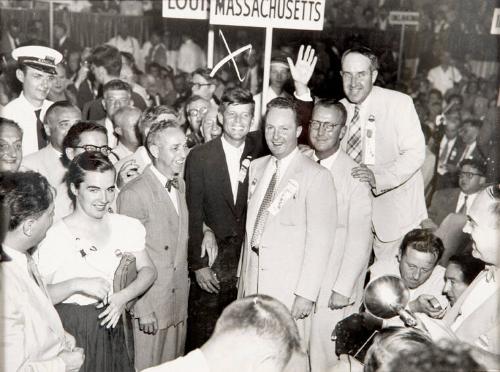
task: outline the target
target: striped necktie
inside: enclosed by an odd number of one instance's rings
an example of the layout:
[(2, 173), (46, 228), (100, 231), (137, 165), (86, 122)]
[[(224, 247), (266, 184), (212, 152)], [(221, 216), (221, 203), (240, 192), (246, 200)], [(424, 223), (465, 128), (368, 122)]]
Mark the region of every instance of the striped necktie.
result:
[(359, 164), (362, 159), (362, 146), (361, 131), (361, 127), (359, 119), (359, 107), (356, 104), (354, 114), (349, 126), (349, 131), (351, 134), (347, 142), (347, 154), (355, 161)]
[(251, 247), (258, 255), (258, 250), (262, 233), (269, 213), (268, 209), (273, 201), (277, 182), (279, 171), (279, 161), (275, 159), (275, 170), (272, 176), (267, 189), (265, 193), (264, 197), (258, 211), (251, 240)]

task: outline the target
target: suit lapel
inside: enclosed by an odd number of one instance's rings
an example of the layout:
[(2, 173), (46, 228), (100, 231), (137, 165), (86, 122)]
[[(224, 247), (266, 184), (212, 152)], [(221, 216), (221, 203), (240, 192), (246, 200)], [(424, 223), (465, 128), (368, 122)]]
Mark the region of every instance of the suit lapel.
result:
[(176, 253), (175, 262), (178, 262), (179, 256), (181, 254), (183, 241), (183, 236), (188, 235), (184, 233), (184, 229), (186, 229), (188, 225), (188, 216), (186, 200), (185, 195), (185, 184), (183, 179), (179, 179), (179, 189), (177, 193), (178, 217), (178, 226), (177, 245)]
[(300, 169), (301, 157), (305, 156), (298, 152), (292, 158), (284, 174), (281, 175), (280, 178), (275, 195), (279, 195), (279, 194), (286, 186), (291, 179), (294, 179), (297, 173), (300, 173)]
[(161, 203), (165, 203), (169, 211), (172, 211), (172, 213), (176, 213), (175, 208), (172, 201), (169, 196), (167, 191), (160, 183), (158, 179), (155, 175), (151, 170), (151, 166), (148, 166), (144, 172), (144, 176), (148, 178), (148, 182), (151, 188), (153, 196), (153, 201)]

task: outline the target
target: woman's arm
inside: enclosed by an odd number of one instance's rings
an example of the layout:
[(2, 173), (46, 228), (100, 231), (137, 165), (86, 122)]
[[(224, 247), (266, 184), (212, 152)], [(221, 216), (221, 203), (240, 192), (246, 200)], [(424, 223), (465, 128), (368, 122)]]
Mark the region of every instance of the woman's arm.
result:
[(98, 316), (102, 320), (101, 325), (106, 325), (107, 328), (111, 327), (115, 327), (125, 307), (126, 303), (144, 293), (153, 283), (156, 280), (157, 272), (146, 250), (135, 252), (130, 252), (136, 257), (136, 267), (138, 272), (137, 277), (131, 284), (122, 290), (114, 294), (108, 298), (108, 307)]
[(110, 289), (110, 285), (105, 279), (97, 277), (92, 278), (75, 278), (53, 284), (48, 284), (47, 287), (51, 300), (54, 305), (63, 301), (75, 294), (84, 294), (96, 298), (96, 300), (101, 300), (106, 297)]

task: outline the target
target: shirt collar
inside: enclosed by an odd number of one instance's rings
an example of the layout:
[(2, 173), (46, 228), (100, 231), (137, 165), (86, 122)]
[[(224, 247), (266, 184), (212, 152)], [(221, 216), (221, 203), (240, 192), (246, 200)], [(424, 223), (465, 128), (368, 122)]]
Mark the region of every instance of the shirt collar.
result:
[(29, 105), (32, 109), (32, 111), (38, 110), (43, 108), (43, 103), (42, 101), (42, 106), (38, 107), (33, 106), (27, 99), (24, 94), (24, 90), (23, 92), (22, 90), (19, 96), (19, 99), (23, 102)]
[[(340, 153), (340, 147), (335, 153), (326, 158), (322, 159), (321, 160), (321, 165), (327, 168), (330, 168), (334, 163), (338, 157), (339, 151)], [(319, 159), (314, 152), (313, 159), (314, 160), (317, 162)]]
[(275, 157), (273, 156), (272, 158), (279, 161), (279, 164), (280, 174), (283, 175), (294, 157), (299, 151), (297, 146), (292, 152), (285, 157), (279, 160)]
[(229, 143), (224, 137), (224, 135), (221, 136), (222, 145), (225, 153), (226, 151), (237, 152), (241, 154), (242, 154), (244, 149), (245, 144), (244, 142), (238, 147), (236, 147)]
[(151, 169), (153, 173), (157, 178), (162, 185), (164, 188), (168, 180), (167, 176), (166, 178), (152, 163), (151, 168)]

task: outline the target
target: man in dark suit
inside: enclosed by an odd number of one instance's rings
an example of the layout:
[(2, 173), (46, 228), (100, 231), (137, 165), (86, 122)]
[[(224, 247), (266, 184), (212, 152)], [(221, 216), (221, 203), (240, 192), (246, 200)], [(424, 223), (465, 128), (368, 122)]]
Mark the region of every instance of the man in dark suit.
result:
[(17, 20), (13, 19), (10, 19), (7, 25), (7, 29), (2, 33), (2, 35), (0, 42), (0, 55), (2, 55), (8, 60), (12, 59), (11, 52), (15, 49), (21, 45), (20, 39), (21, 33), (21, 29), (19, 24)]
[(193, 276), (190, 289), (189, 308), (189, 324), (186, 345), (187, 351), (195, 349), (201, 345), (210, 337), (218, 317), (224, 308), (237, 297), (236, 274), (241, 248), (245, 233), (248, 181), (247, 171), (251, 161), (263, 154), (260, 132), (248, 133), (253, 121), (254, 101), (250, 92), (240, 87), (224, 92), (219, 110), (219, 120), (223, 125), (223, 136), (196, 147), (190, 153), (186, 162), (186, 171), (187, 201), (189, 212), (189, 266)]
[(163, 363), (184, 355), (189, 284), (187, 262), (188, 221), (184, 182), (178, 175), (182, 172), (187, 150), (185, 135), (174, 121), (161, 121), (153, 125), (147, 137), (147, 146), (152, 158), (153, 165), (148, 166), (140, 176), (126, 184), (119, 194), (117, 202), (118, 212), (139, 219), (146, 228), (146, 249), (157, 270), (158, 277), (149, 290), (138, 300), (133, 309), (134, 321), (135, 367), (140, 370)]
[(75, 41), (70, 38), (68, 34), (68, 30), (67, 26), (63, 23), (54, 23), (54, 45), (55, 49), (59, 51), (63, 55), (65, 60), (67, 60), (71, 52), (76, 51), (80, 51), (80, 47)]
[(434, 151), (437, 159), (436, 163), (435, 190), (446, 188), (456, 187), (458, 182), (458, 166), (464, 151), (465, 145), (459, 133), (462, 123), (460, 112), (456, 110), (451, 112), (444, 117), (445, 125), (440, 127), (435, 136), (435, 147)]

